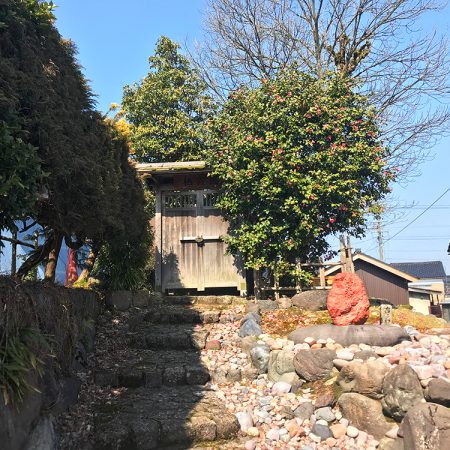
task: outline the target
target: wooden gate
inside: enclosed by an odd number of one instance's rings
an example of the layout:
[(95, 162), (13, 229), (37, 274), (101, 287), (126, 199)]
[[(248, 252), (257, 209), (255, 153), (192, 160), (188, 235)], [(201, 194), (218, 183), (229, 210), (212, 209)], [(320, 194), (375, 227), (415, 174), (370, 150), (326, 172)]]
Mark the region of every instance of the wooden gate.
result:
[(215, 205), (217, 197), (216, 191), (209, 189), (186, 191), (162, 191), (161, 196), (161, 283), (162, 291), (181, 289), (195, 289), (199, 291), (203, 291), (208, 288), (217, 288), (234, 287), (242, 293), (246, 288), (245, 276), (239, 263), (231, 255), (225, 255), (226, 247), (221, 236), (227, 233), (227, 224), (223, 219), (220, 211)]

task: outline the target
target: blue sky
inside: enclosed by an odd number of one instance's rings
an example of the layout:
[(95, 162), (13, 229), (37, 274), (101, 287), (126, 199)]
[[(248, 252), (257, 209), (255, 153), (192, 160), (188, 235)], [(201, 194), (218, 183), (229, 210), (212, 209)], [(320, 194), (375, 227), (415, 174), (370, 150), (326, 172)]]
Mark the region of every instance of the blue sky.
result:
[[(120, 102), (124, 85), (140, 80), (147, 73), (149, 56), (153, 51), (157, 38), (163, 34), (180, 43), (191, 45), (196, 40), (201, 40), (201, 23), (205, 0), (130, 0), (126, 2), (115, 0), (57, 0), (57, 26), (64, 37), (72, 39), (79, 49), (79, 59), (94, 91), (98, 96), (98, 109), (106, 111), (112, 102)], [(450, 191), (431, 209), (398, 236), (386, 242), (384, 247), (385, 261), (390, 262), (432, 260), (442, 260), (450, 275), (450, 258), (447, 254), (447, 247), (450, 240)], [(446, 137), (430, 150), (435, 157), (421, 166), (421, 175), (406, 185), (394, 185), (393, 202), (404, 208), (395, 210), (396, 221), (384, 227), (383, 234), (386, 241), (418, 215), (450, 186), (450, 138)], [(429, 17), (422, 23), (425, 30), (435, 29), (449, 34), (450, 6), (440, 13)], [(353, 243), (353, 247), (378, 257), (375, 232), (369, 232), (364, 239)], [(412, 208), (405, 207), (413, 203), (417, 205)]]

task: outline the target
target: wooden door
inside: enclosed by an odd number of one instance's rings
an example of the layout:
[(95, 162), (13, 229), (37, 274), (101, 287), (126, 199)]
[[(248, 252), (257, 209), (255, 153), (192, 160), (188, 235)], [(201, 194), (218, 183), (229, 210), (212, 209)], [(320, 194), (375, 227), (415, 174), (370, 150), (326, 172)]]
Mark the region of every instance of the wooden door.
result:
[(173, 289), (196, 289), (203, 292), (206, 288), (213, 288), (234, 287), (240, 291), (245, 291), (245, 277), (238, 261), (230, 255), (225, 255), (226, 246), (221, 237), (227, 233), (227, 224), (222, 218), (220, 211), (215, 205), (217, 194), (212, 190), (196, 190), (198, 191), (162, 192), (162, 231), (161, 235), (162, 277), (162, 291)]

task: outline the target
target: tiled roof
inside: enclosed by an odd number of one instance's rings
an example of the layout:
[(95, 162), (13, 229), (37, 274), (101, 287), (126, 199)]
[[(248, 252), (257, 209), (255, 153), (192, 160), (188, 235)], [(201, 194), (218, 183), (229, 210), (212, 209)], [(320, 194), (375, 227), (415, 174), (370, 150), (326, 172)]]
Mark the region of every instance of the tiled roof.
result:
[(390, 265), (397, 269), (410, 274), (418, 278), (427, 279), (441, 278), (445, 278), (446, 276), (445, 270), (442, 261), (426, 261), (424, 262), (413, 262), (391, 263)]

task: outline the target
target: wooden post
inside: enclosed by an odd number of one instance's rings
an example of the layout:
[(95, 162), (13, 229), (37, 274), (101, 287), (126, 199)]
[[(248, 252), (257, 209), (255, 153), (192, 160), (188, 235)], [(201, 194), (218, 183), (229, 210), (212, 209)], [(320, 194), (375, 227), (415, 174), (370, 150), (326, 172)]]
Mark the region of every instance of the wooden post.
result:
[(261, 295), (261, 281), (260, 270), (255, 270), (253, 271), (254, 277), (254, 291), (255, 297), (258, 301), (259, 300), (262, 298)]
[(340, 261), (342, 265), (341, 270), (342, 272), (346, 272), (348, 271), (347, 260), (347, 252), (346, 252), (344, 236), (342, 234), (340, 237)]
[(12, 236), (13, 240), (12, 245), (12, 250), (11, 269), (11, 274), (13, 277), (16, 273), (17, 269), (17, 231), (13, 231)]
[[(296, 293), (298, 293), (302, 292), (302, 288), (299, 276), (296, 276)], [(296, 268), (297, 272), (300, 272), (301, 270), (301, 262), (300, 258), (296, 258)]]
[(325, 289), (326, 285), (325, 274), (325, 270), (324, 266), (320, 266), (319, 269), (319, 271), (320, 285), (322, 289)]
[(350, 240), (350, 236), (347, 236), (347, 244), (346, 248), (347, 258), (348, 272), (355, 273), (354, 265), (353, 260), (351, 244)]
[(274, 275), (274, 286), (275, 290), (274, 292), (275, 300), (278, 301), (280, 297), (279, 284), (279, 277), (276, 275)]

